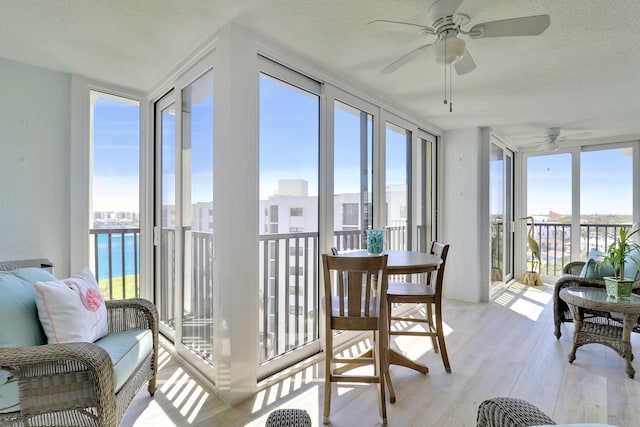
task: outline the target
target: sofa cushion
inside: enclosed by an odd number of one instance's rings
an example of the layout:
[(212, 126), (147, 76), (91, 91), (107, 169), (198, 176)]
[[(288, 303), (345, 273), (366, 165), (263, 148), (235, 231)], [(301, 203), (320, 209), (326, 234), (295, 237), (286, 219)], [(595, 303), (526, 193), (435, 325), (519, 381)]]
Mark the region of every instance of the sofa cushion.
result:
[(9, 371), (0, 370), (0, 413), (7, 413), (19, 410), (19, 394), (18, 383)]
[(581, 271), (580, 277), (585, 278), (601, 280), (604, 280), (604, 277), (613, 276), (615, 275), (612, 267), (609, 263), (600, 263), (606, 254), (593, 248), (589, 253), (586, 262)]
[(137, 368), (153, 349), (153, 339), (151, 331), (147, 329), (134, 329), (120, 332), (113, 332), (98, 340), (95, 343), (107, 351), (110, 356), (114, 366), (114, 384), (116, 392), (120, 389), (131, 375), (135, 372)]
[(54, 280), (53, 276), (45, 270), (40, 268), (24, 268), (0, 273), (0, 348), (13, 348), (46, 344), (46, 337), (40, 323), (36, 306), (34, 292), (34, 282), (41, 280)]
[(35, 299), (41, 324), (48, 338), (48, 344), (71, 342), (92, 342), (108, 333), (108, 327), (107, 310), (97, 282), (94, 276), (88, 268), (84, 268), (68, 279), (45, 281), (37, 281), (34, 286), (36, 291)]

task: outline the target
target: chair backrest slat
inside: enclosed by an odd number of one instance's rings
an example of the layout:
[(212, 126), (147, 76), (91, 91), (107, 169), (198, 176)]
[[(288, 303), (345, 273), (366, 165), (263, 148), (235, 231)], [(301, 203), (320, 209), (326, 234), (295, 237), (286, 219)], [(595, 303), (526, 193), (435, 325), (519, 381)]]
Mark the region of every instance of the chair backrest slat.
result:
[(331, 315), (332, 306), (335, 302), (338, 306), (338, 312), (340, 317), (350, 318), (379, 316), (379, 310), (371, 312), (374, 303), (379, 304), (382, 288), (380, 284), (386, 277), (387, 255), (357, 257), (322, 254), (325, 289), (325, 296), (327, 315)]
[[(362, 304), (363, 280), (363, 272), (355, 271), (349, 271), (348, 276), (348, 293), (347, 297), (348, 303), (348, 316), (353, 317), (356, 313), (360, 313), (362, 308)], [(365, 290), (368, 294), (369, 289)]]

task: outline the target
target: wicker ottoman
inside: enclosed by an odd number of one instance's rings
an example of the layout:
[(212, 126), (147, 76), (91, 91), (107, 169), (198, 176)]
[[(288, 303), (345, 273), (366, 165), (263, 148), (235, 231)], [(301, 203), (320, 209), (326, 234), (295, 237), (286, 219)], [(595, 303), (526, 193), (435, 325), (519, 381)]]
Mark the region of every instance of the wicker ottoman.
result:
[(310, 416), (304, 409), (278, 409), (271, 412), (265, 424), (265, 427), (311, 427), (312, 425)]
[(479, 405), (477, 417), (477, 427), (525, 427), (543, 425), (555, 425), (556, 423), (535, 406), (524, 400), (514, 398), (502, 397), (498, 397), (486, 400)]

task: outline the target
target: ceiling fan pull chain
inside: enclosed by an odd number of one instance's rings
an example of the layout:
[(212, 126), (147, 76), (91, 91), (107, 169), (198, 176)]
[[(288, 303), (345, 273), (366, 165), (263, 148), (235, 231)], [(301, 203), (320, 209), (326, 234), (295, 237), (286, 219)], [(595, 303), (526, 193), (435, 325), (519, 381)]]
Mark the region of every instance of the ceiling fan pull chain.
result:
[[(448, 103), (447, 98), (447, 78), (446, 61), (444, 61), (444, 98), (443, 103), (446, 105)], [(446, 43), (444, 46), (445, 57), (446, 59)]]
[(450, 64), (449, 67), (449, 102), (450, 112), (452, 112), (452, 106), (453, 102), (452, 95), (452, 87), (453, 83), (452, 74), (452, 64)]

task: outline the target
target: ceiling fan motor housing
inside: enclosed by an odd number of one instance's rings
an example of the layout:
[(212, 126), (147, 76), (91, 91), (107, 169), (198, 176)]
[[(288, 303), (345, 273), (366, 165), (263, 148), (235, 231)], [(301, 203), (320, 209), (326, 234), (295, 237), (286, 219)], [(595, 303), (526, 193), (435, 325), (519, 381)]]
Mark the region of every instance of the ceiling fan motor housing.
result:
[(466, 44), (465, 41), (457, 37), (451, 37), (439, 38), (433, 45), (433, 52), (437, 63), (447, 65), (455, 63), (461, 60), (465, 52), (465, 48)]

